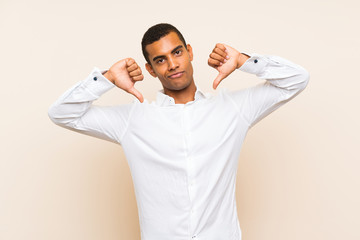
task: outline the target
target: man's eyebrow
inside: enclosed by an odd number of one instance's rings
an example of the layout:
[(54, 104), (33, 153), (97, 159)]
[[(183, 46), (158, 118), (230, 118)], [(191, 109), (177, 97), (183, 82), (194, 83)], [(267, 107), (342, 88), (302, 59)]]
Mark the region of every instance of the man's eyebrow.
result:
[(177, 51), (179, 49), (183, 47), (184, 46), (180, 45), (178, 46), (171, 51), (171, 53), (173, 53)]
[[(172, 53), (176, 52), (178, 49), (183, 48), (183, 47), (184, 46), (180, 45), (176, 47), (170, 52)], [(166, 56), (164, 55), (161, 55), (154, 57), (153, 60), (154, 61), (159, 58), (163, 58)]]

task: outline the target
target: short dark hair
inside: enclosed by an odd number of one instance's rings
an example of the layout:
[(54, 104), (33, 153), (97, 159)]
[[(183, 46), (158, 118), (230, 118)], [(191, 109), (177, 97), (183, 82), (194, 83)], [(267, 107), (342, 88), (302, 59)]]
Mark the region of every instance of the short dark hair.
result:
[(151, 27), (144, 33), (141, 44), (142, 46), (142, 51), (145, 58), (148, 63), (150, 64), (149, 58), (148, 57), (148, 53), (145, 49), (147, 45), (152, 44), (152, 43), (157, 41), (171, 32), (175, 32), (183, 43), (186, 49), (187, 49), (186, 42), (183, 36), (177, 28), (170, 24), (166, 23), (161, 23), (155, 25)]

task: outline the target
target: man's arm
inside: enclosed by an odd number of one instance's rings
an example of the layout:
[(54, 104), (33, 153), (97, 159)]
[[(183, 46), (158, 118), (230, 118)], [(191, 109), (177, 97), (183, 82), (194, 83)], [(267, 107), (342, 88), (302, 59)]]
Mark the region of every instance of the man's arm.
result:
[(139, 101), (143, 101), (142, 95), (134, 87), (135, 82), (144, 79), (140, 69), (133, 59), (124, 59), (114, 64), (104, 75), (96, 68), (91, 72), (87, 78), (79, 82), (74, 86), (68, 90), (49, 108), (48, 113), (51, 120), (56, 124), (69, 129), (89, 135), (114, 142), (121, 143), (121, 139), (126, 130), (133, 106), (133, 104), (124, 104), (112, 107), (106, 107), (94, 106), (92, 103), (106, 92), (116, 86), (138, 97)]
[(209, 65), (215, 68), (220, 72), (214, 83), (216, 86), (232, 72), (236, 69), (249, 73), (254, 74), (258, 77), (267, 81), (250, 88), (229, 92), (230, 96), (233, 100), (238, 110), (246, 120), (251, 127), (266, 116), (290, 100), (304, 90), (308, 83), (309, 79), (309, 74), (307, 70), (300, 66), (290, 61), (278, 56), (267, 56), (254, 53), (250, 57), (240, 53), (229, 46), (223, 44), (219, 44), (214, 48), (220, 48), (213, 51), (219, 52), (218, 56), (214, 57), (210, 56)]

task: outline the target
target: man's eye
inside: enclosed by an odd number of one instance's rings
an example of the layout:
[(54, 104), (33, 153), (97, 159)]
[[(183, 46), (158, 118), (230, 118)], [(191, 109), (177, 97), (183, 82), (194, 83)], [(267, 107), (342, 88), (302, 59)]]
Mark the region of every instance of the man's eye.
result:
[(176, 52), (175, 50), (175, 55), (178, 55), (182, 53), (182, 50), (177, 50)]
[(165, 60), (163, 59), (159, 59), (158, 61), (157, 59), (157, 63), (161, 63)]

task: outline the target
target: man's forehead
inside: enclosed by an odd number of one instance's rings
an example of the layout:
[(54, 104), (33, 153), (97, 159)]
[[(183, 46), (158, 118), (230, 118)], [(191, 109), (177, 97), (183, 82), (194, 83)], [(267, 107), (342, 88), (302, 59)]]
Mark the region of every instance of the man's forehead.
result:
[(160, 55), (164, 55), (170, 53), (175, 48), (179, 46), (179, 45), (184, 46), (184, 44), (183, 43), (175, 32), (170, 32), (170, 33), (159, 39), (159, 40), (152, 43), (146, 46), (146, 51), (148, 52), (149, 56), (150, 57)]

